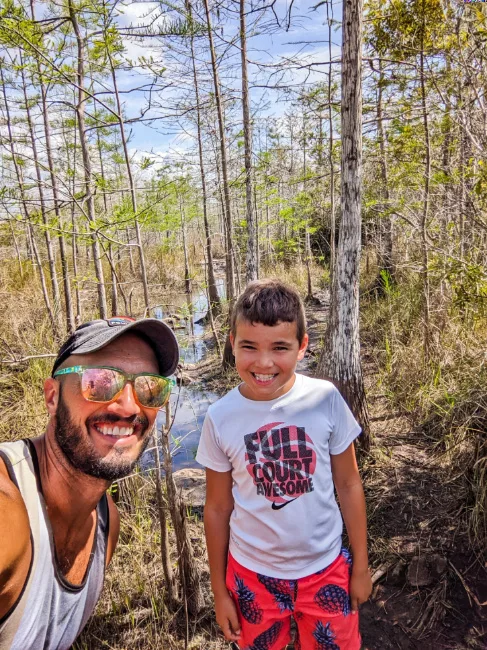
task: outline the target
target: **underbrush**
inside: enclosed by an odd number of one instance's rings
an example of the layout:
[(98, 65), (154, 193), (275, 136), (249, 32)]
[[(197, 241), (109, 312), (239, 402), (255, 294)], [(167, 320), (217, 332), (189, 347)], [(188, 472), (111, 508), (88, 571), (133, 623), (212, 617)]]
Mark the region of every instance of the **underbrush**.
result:
[[(93, 615), (83, 633), (74, 646), (74, 650), (98, 650), (105, 647), (114, 650), (161, 650), (180, 650), (186, 647), (190, 650), (215, 650), (226, 647), (218, 633), (212, 612), (208, 569), (202, 524), (197, 516), (188, 511), (187, 515), (195, 559), (200, 570), (201, 582), (205, 595), (206, 606), (196, 619), (186, 617), (184, 606), (182, 602), (172, 611), (167, 608), (160, 551), (160, 531), (155, 496), (155, 486), (152, 474), (143, 473), (120, 481), (120, 498), (118, 504), (121, 520), (120, 536), (117, 550), (107, 571), (102, 596)], [(177, 551), (172, 529), (169, 523), (169, 545), (173, 570), (177, 572)]]
[(388, 285), (381, 296), (376, 289), (365, 291), (362, 300), (362, 345), (366, 344), (376, 365), (383, 391), (398, 410), (408, 412), (416, 427), (430, 444), (432, 457), (445, 469), (448, 484), (454, 483), (457, 500), (448, 504), (452, 511), (456, 509), (458, 525), (467, 524), (470, 542), (473, 548), (485, 550), (487, 541), (487, 354), (487, 322), (485, 318), (458, 309), (446, 287), (439, 285), (431, 291), (431, 342), (429, 358), (425, 359), (423, 340), (424, 332), (421, 308), (421, 292), (417, 275), (403, 275), (396, 285)]

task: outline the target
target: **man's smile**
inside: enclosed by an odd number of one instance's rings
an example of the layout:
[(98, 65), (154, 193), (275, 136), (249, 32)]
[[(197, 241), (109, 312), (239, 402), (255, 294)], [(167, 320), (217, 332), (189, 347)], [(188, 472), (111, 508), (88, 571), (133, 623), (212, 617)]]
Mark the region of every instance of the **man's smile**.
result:
[(123, 437), (131, 435), (135, 432), (133, 427), (124, 427), (103, 425), (103, 426), (99, 425), (95, 425), (96, 430), (104, 435), (118, 437)]
[(145, 416), (141, 415), (129, 418), (120, 418), (111, 413), (108, 413), (88, 419), (87, 424), (92, 436), (103, 438), (104, 442), (117, 447), (130, 447), (138, 442), (145, 434), (149, 426), (149, 422)]

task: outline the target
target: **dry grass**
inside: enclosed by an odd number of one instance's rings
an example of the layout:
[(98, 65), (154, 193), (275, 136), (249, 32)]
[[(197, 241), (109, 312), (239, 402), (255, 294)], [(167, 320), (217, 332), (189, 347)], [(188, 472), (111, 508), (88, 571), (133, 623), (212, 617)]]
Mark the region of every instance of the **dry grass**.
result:
[[(203, 529), (201, 521), (189, 511), (189, 523), (195, 557), (200, 565), (202, 582), (207, 604), (196, 620), (186, 620), (182, 602), (173, 612), (168, 610), (165, 601), (164, 581), (160, 556), (160, 539), (155, 500), (155, 486), (151, 476), (145, 475), (123, 480), (122, 497), (118, 505), (121, 515), (121, 532), (117, 551), (107, 572), (103, 593), (94, 615), (75, 646), (76, 650), (97, 650), (104, 647), (114, 650), (136, 649), (173, 650), (185, 648), (186, 631), (188, 635), (188, 648), (211, 649), (225, 648), (213, 621), (206, 552), (203, 540)], [(177, 559), (174, 540), (171, 530), (170, 537), (172, 564), (176, 572)]]
[(487, 357), (485, 352), (487, 344), (487, 320), (468, 318), (453, 308), (448, 294), (439, 287), (433, 290), (430, 358), (425, 362), (419, 288), (416, 278), (403, 277), (399, 286), (393, 288), (380, 300), (375, 293), (366, 295), (363, 302), (362, 321), (363, 340), (368, 344), (383, 390), (397, 409), (408, 412), (427, 440), (434, 461), (445, 469), (449, 476), (449, 482), (456, 485), (458, 498), (466, 509), (472, 545), (484, 549), (487, 541)]
[[(373, 293), (363, 292), (362, 331), (368, 366), (366, 372), (374, 383), (369, 394), (376, 442), (370, 456), (364, 459), (374, 566), (389, 562), (407, 562), (415, 553), (433, 548), (446, 555), (464, 543), (463, 531), (468, 528), (470, 548), (480, 552), (486, 538), (486, 479), (487, 383), (486, 360), (487, 326), (485, 322), (468, 323), (451, 310), (447, 298), (434, 294), (433, 347), (430, 362), (423, 362), (419, 294), (415, 278), (402, 277), (400, 286), (381, 299)], [(184, 648), (186, 635), (190, 640), (187, 647), (200, 650), (226, 648), (215, 627), (209, 592), (208, 572), (201, 523), (193, 518), (190, 524), (196, 554), (199, 558), (207, 605), (198, 620), (186, 622), (183, 607), (170, 613), (165, 604), (153, 481), (147, 476), (124, 481), (120, 541), (96, 612), (78, 643), (75, 650), (124, 649), (174, 650)], [(4, 260), (0, 268), (0, 342), (2, 359), (12, 359), (38, 352), (52, 352), (55, 348), (35, 274), (26, 266), (22, 279), (15, 261)], [(398, 647), (430, 648), (426, 640), (443, 619), (458, 615), (456, 597), (466, 592), (451, 570), (432, 586), (416, 592), (405, 589), (404, 582), (382, 592), (384, 585), (378, 583), (375, 594), (384, 607), (368, 618), (384, 613), (383, 628), (391, 618), (412, 644)], [(0, 365), (0, 404), (4, 413), (0, 427), (0, 440), (37, 435), (44, 429), (46, 418), (42, 397), (42, 384), (50, 369), (51, 361), (39, 358), (23, 365)], [(181, 277), (181, 257), (158, 249), (150, 253), (148, 263), (155, 304), (168, 304), (171, 292), (183, 290), (174, 278)], [(225, 390), (235, 385), (237, 379), (233, 372), (222, 374), (216, 357), (207, 357), (204, 366), (193, 369), (198, 376), (208, 381), (208, 389)], [(262, 268), (261, 275), (284, 278), (306, 293), (307, 273), (305, 265), (287, 268), (281, 263)], [(121, 270), (133, 314), (143, 314), (140, 284), (132, 283), (128, 259), (123, 260)], [(95, 291), (88, 280), (83, 287), (83, 304), (87, 318), (93, 313)], [(320, 287), (327, 281), (322, 269), (312, 266), (313, 287)], [(458, 565), (460, 572), (472, 586), (466, 566)], [(457, 647), (480, 647), (472, 636), (470, 645)], [(371, 649), (397, 647), (372, 645)], [(172, 543), (174, 568), (177, 561)]]

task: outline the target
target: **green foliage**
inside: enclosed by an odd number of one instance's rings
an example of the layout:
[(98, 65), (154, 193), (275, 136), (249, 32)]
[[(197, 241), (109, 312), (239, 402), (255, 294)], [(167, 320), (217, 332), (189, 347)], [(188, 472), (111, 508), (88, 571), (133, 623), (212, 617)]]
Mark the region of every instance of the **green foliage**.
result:
[(445, 267), (445, 275), (453, 291), (452, 308), (459, 311), (463, 314), (475, 319), (479, 319), (487, 317), (487, 269), (482, 265), (478, 263), (469, 263), (454, 259), (446, 260)]

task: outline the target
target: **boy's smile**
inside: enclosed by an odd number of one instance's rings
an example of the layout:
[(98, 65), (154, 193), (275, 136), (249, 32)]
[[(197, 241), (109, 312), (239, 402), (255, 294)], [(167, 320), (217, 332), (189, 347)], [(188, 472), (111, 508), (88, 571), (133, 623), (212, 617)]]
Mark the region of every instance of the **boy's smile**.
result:
[(296, 365), (304, 356), (308, 342), (308, 337), (306, 333), (301, 344), (297, 338), (297, 327), (296, 322), (278, 322), (275, 326), (270, 326), (259, 323), (251, 323), (245, 320), (238, 320), (236, 326), (236, 334), (234, 338), (231, 333), (230, 338), (235, 358), (237, 372), (244, 383), (240, 388), (241, 395), (249, 399), (263, 401), (271, 400), (286, 394), (294, 385)]

